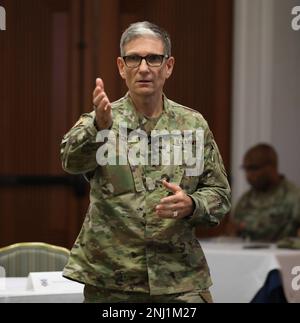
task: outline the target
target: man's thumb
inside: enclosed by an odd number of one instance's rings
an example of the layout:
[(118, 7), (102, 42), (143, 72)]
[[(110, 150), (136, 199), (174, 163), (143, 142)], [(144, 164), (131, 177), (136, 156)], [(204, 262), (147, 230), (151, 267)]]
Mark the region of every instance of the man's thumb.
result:
[(101, 78), (97, 78), (96, 81), (96, 86), (98, 86), (102, 88), (103, 89), (104, 89), (104, 85), (102, 79)]
[(164, 186), (175, 194), (178, 192), (182, 191), (183, 190), (179, 187), (181, 186), (175, 185), (177, 184), (170, 183), (165, 180), (162, 181), (164, 182), (162, 182)]

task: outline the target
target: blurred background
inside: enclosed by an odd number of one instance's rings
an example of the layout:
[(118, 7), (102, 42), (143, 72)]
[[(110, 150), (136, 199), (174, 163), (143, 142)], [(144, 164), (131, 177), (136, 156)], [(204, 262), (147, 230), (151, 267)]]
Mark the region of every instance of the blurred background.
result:
[[(168, 81), (165, 91), (169, 98), (201, 112), (209, 123), (222, 154), (233, 190), (233, 205), (247, 187), (240, 165), (245, 151), (251, 146), (259, 142), (272, 143), (278, 152), (281, 172), (300, 186), (299, 122), (300, 118), (300, 32), (292, 29), (292, 9), (300, 4), (298, 0), (115, 0), (0, 0), (0, 4), (6, 11), (6, 30), (0, 31), (0, 131), (1, 145), (0, 172), (0, 247), (20, 241), (41, 241), (71, 247), (80, 229), (88, 204), (88, 187), (81, 176), (69, 176), (62, 171), (59, 155), (59, 147), (62, 137), (83, 113), (92, 110), (92, 94), (96, 77), (102, 77), (105, 82), (106, 91), (112, 101), (124, 95), (126, 90), (117, 70), (116, 59), (119, 54), (119, 40), (122, 33), (130, 23), (145, 20), (151, 21), (165, 28), (171, 35), (176, 65), (172, 78)], [(198, 230), (198, 235), (216, 235), (225, 234), (226, 218), (222, 225), (209, 233)]]

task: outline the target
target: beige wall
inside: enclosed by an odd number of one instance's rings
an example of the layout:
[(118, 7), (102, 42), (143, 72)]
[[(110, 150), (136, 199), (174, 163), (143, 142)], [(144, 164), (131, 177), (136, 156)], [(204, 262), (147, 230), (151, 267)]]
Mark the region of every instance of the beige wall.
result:
[(299, 125), (300, 115), (300, 93), (299, 89), (300, 79), (300, 31), (294, 31), (291, 26), (292, 16), (291, 12), (293, 7), (300, 4), (298, 0), (235, 0), (234, 52), (233, 63), (233, 102), (232, 125), (232, 153), (231, 157), (232, 173), (233, 203), (248, 187), (240, 167), (244, 153), (251, 146), (259, 142), (265, 142), (273, 144), (279, 153), (280, 161), (280, 170), (289, 178), (300, 185), (300, 151), (299, 147), (300, 129)]

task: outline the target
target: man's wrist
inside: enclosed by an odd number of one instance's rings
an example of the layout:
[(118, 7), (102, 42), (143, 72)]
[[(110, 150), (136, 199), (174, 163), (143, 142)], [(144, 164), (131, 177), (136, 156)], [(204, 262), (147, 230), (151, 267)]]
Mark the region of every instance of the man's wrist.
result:
[(105, 128), (101, 129), (103, 128), (100, 128), (97, 122), (96, 117), (95, 117), (93, 122), (94, 126), (95, 127), (97, 131), (106, 130), (110, 130), (112, 127), (113, 123), (113, 121), (109, 127)]
[(195, 211), (196, 205), (194, 199), (189, 195), (187, 195), (190, 200), (192, 201), (192, 205), (191, 208), (192, 208), (190, 213), (185, 217), (188, 219), (190, 219), (193, 215)]

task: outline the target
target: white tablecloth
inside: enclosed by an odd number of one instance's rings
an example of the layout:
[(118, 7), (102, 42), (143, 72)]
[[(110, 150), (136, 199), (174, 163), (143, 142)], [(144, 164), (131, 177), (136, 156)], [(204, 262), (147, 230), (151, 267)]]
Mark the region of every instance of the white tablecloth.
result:
[(202, 247), (209, 265), (213, 282), (211, 290), (215, 303), (243, 303), (250, 302), (265, 282), (268, 274), (271, 270), (278, 269), (281, 273), (285, 295), (288, 301), (300, 303), (300, 291), (293, 290), (292, 285), (292, 281), (294, 277), (291, 272), (293, 267), (300, 265), (300, 251), (289, 250), (285, 249), (278, 249), (272, 244), (270, 248), (254, 249), (244, 249), (244, 243), (230, 243), (199, 241)]
[(0, 303), (82, 303), (84, 299), (83, 294), (83, 285), (70, 281), (69, 287), (68, 287), (63, 291), (36, 291), (27, 289), (27, 278), (25, 277), (17, 278), (5, 278), (5, 290), (0, 290)]

